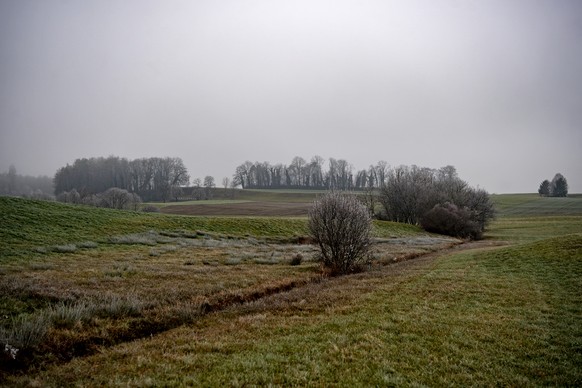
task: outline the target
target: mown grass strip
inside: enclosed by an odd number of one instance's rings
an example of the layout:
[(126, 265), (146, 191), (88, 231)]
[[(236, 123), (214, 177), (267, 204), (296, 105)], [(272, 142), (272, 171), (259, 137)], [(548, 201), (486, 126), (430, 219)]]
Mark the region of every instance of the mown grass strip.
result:
[(500, 216), (525, 217), (556, 216), (570, 216), (575, 215), (582, 216), (582, 197), (578, 196), (564, 197), (559, 198), (551, 197), (541, 197), (535, 194), (506, 194), (504, 195), (493, 195), (492, 199), (495, 204)]
[(582, 231), (582, 216), (542, 216), (514, 217), (507, 216), (505, 217), (500, 217), (491, 224), (490, 228), (487, 232), (487, 238), (498, 240), (503, 240), (515, 243), (525, 243)]

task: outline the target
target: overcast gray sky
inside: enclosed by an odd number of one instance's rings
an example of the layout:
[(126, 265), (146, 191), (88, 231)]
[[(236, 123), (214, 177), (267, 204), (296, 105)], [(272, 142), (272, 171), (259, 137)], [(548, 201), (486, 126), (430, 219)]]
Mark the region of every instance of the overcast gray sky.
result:
[(0, 172), (6, 172), (12, 163), (20, 174), (49, 175), (77, 158), (114, 155), (126, 158), (180, 156), (193, 178), (213, 175), (217, 182), (233, 174), (236, 166), (247, 160), (289, 164), (293, 156), (346, 159), (358, 170), (385, 159), (391, 166), (415, 164), (426, 167), (456, 166), (460, 177), (493, 193), (535, 192), (540, 182), (560, 171), (568, 180), (571, 192), (582, 192), (582, 1), (574, 0), (327, 0), (158, 0), (0, 0)]

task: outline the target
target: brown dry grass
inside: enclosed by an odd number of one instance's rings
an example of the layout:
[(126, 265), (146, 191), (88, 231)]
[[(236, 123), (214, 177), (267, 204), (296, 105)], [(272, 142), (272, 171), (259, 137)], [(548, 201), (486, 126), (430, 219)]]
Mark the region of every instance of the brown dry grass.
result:
[(168, 214), (190, 215), (203, 216), (248, 216), (261, 217), (266, 216), (289, 217), (302, 217), (307, 216), (308, 211), (312, 203), (292, 202), (244, 202), (242, 203), (210, 204), (182, 205), (169, 205), (162, 208), (161, 211)]
[[(261, 243), (253, 239), (243, 240), (205, 240), (190, 240), (183, 244), (131, 245), (116, 245), (65, 254), (52, 254), (26, 262), (15, 263), (0, 273), (0, 287), (4, 295), (10, 295), (2, 309), (2, 316), (13, 316), (28, 311), (32, 316), (42, 314), (55, 305), (81, 306), (89, 311), (90, 317), (66, 326), (53, 325), (38, 348), (21, 352), (20, 363), (12, 363), (10, 373), (27, 370), (33, 364), (46, 365), (93, 353), (102, 347), (151, 335), (188, 323), (193, 323), (210, 312), (219, 311), (243, 304), (250, 306), (265, 298), (298, 288), (309, 294), (323, 280), (319, 265), (315, 260), (316, 248), (311, 245)], [(372, 253), (374, 268), (415, 257), (451, 244), (451, 240), (423, 238), (406, 240), (390, 239), (377, 241)], [(290, 266), (292, 258), (298, 254), (303, 257), (301, 265)], [(115, 304), (121, 304), (124, 310), (120, 313), (112, 313)]]
[[(202, 369), (198, 370), (196, 366), (220, 369), (220, 360), (232, 353), (236, 355), (248, 348), (252, 349), (256, 339), (290, 335), (303, 326), (312, 327), (325, 326), (330, 317), (345, 317), (357, 306), (379, 290), (399, 288), (399, 284), (406, 284), (437, 265), (436, 259), (442, 255), (469, 249), (488, 247), (487, 242), (452, 247), (417, 257), (413, 260), (403, 260), (392, 265), (374, 265), (368, 271), (352, 275), (329, 278), (320, 278), (288, 290), (271, 294), (243, 304), (233, 303), (218, 311), (201, 316), (189, 325), (164, 332), (145, 341), (132, 341), (116, 347), (109, 347), (90, 357), (78, 358), (67, 364), (49, 368), (48, 372), (35, 373), (21, 380), (34, 384), (49, 381), (57, 382), (93, 381), (97, 384), (125, 384), (148, 385), (147, 378), (141, 376), (163, 376), (162, 380), (167, 382), (176, 380), (184, 383), (188, 374), (195, 376), (205, 373)], [(343, 344), (329, 344), (336, 354), (333, 358), (341, 356)], [(181, 365), (188, 368), (185, 375), (177, 375)], [(306, 337), (305, 345), (318, 346)], [(330, 327), (330, 334), (336, 328)], [(383, 248), (390, 249), (387, 243)], [(97, 369), (98, 375), (93, 374)]]

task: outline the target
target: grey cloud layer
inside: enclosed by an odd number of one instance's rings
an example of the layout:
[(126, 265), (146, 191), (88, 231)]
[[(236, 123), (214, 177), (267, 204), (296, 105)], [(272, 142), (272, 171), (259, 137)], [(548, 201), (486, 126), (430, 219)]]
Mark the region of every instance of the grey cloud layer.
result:
[(0, 170), (7, 170), (11, 162), (23, 173), (52, 175), (57, 168), (79, 157), (116, 155), (132, 158), (147, 156), (181, 156), (193, 176), (230, 176), (237, 165), (247, 159), (289, 163), (294, 155), (345, 158), (359, 169), (383, 159), (393, 165), (414, 164), (432, 167), (454, 164), (462, 177), (493, 192), (535, 191), (540, 181), (560, 171), (569, 179), (572, 191), (582, 191), (582, 76), (582, 6), (577, 1), (292, 1), (125, 1), (3, 1), (0, 6)]

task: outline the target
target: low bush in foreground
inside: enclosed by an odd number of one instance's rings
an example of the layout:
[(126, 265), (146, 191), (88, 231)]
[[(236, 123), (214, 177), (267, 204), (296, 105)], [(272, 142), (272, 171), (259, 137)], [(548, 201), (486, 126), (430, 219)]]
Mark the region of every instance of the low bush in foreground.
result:
[(320, 249), (320, 259), (323, 265), (333, 273), (348, 273), (358, 269), (364, 262), (371, 243), (371, 235), (372, 223), (369, 211), (358, 199), (353, 196), (338, 192), (331, 192), (316, 200), (309, 212), (308, 228), (312, 237)]

